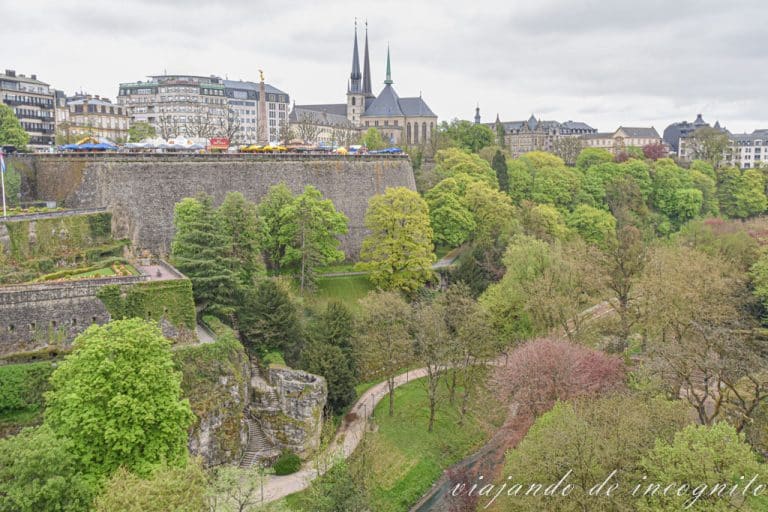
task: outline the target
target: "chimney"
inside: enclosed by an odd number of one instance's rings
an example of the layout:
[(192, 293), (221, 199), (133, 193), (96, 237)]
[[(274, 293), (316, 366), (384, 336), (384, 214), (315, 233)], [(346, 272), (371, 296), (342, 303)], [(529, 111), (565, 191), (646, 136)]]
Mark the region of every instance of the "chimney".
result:
[(16, 75), (16, 74), (15, 70), (6, 69), (5, 72), (5, 74), (9, 77), (15, 77)]
[(30, 78), (33, 80), (37, 80), (37, 75), (35, 74), (31, 74)]

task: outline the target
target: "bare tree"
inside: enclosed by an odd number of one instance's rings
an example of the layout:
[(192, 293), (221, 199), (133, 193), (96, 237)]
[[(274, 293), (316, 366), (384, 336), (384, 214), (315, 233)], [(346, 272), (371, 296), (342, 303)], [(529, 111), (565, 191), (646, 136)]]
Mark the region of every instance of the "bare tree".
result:
[(231, 106), (229, 104), (226, 109), (225, 115), (218, 120), (219, 128), (219, 133), (230, 141), (243, 142), (241, 134), (241, 129), (242, 125), (238, 111)]
[(178, 117), (169, 113), (162, 113), (158, 119), (158, 125), (160, 136), (166, 140), (179, 135), (181, 132), (181, 126)]
[(575, 165), (576, 159), (583, 148), (583, 140), (578, 137), (569, 136), (565, 137), (560, 137), (555, 139), (552, 145), (553, 153), (562, 158), (567, 165)]
[(319, 134), (320, 129), (318, 125), (318, 120), (314, 114), (307, 112), (303, 112), (298, 116), (298, 120), (296, 127), (298, 135), (304, 142), (313, 144), (317, 142), (317, 138)]

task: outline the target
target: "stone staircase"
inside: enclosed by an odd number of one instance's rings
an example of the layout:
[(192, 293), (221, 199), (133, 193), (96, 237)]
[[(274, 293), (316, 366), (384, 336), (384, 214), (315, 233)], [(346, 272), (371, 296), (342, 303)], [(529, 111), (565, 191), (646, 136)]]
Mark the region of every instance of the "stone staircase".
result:
[(268, 410), (277, 410), (280, 408), (280, 404), (278, 396), (275, 390), (262, 376), (257, 364), (253, 364), (251, 367), (251, 387), (254, 392), (258, 394), (257, 401), (259, 404), (260, 408)]
[(240, 468), (249, 468), (262, 460), (271, 458), (275, 456), (276, 449), (269, 443), (257, 422), (248, 416), (246, 420), (248, 427), (248, 443), (242, 457), (240, 464)]

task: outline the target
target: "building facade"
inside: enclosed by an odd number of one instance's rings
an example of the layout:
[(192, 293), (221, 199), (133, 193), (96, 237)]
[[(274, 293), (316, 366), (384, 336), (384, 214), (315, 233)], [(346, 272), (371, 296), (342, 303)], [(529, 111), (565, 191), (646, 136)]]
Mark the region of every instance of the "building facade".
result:
[[(728, 144), (723, 154), (722, 163), (744, 169), (766, 167), (768, 159), (768, 129), (758, 129), (750, 133), (734, 134), (716, 123), (713, 127), (727, 136)], [(680, 137), (677, 155), (681, 161), (693, 161), (696, 157), (696, 152), (693, 131), (685, 137)]]
[(624, 151), (630, 147), (636, 147), (641, 148), (646, 145), (663, 143), (662, 139), (654, 127), (620, 127), (614, 132), (595, 133), (583, 136), (585, 147), (595, 147), (604, 149), (616, 155)]
[[(235, 143), (244, 144), (253, 144), (259, 141), (259, 132), (260, 116), (258, 107), (260, 98), (260, 84), (256, 82), (224, 80), (225, 92), (229, 108), (233, 113), (236, 126), (231, 138)], [(290, 106), (290, 99), (288, 94), (268, 84), (265, 84), (266, 121), (269, 141), (275, 143), (281, 141), (287, 125)]]
[[(497, 113), (496, 122), (486, 124), (497, 134), (503, 134), (505, 145), (509, 150), (513, 157), (517, 157), (525, 153), (533, 151), (540, 151), (555, 152), (557, 141), (567, 138), (578, 138), (585, 135), (597, 133), (597, 130), (582, 122), (568, 121), (564, 122), (540, 120), (533, 115), (526, 121), (514, 121), (502, 122)], [(476, 122), (479, 122), (479, 107), (476, 111)]]
[(372, 88), (367, 27), (366, 23), (365, 45), (362, 71), (360, 65), (356, 24), (354, 34), (352, 64), (352, 70), (349, 77), (345, 103), (332, 104), (294, 105), (289, 118), (290, 124), (297, 137), (308, 143), (331, 143), (341, 146), (344, 139), (357, 138), (363, 132), (372, 127), (377, 128), (388, 143), (394, 145), (416, 145), (428, 142), (437, 126), (437, 117), (421, 96), (415, 97), (400, 97), (393, 87), (389, 47), (387, 52), (386, 75), (383, 88), (377, 96), (373, 93)]
[(56, 91), (56, 128), (57, 144), (63, 144), (75, 142), (85, 136), (108, 139), (115, 142), (127, 141), (130, 118), (123, 107), (112, 103), (108, 98), (103, 98), (98, 95), (78, 94), (67, 98), (62, 91)]
[(698, 114), (695, 120), (692, 122), (685, 121), (674, 123), (666, 127), (663, 133), (663, 141), (670, 147), (670, 151), (675, 154), (679, 154), (680, 144), (680, 139), (689, 137), (697, 129), (704, 127), (708, 127), (711, 126), (702, 119), (702, 114)]
[(18, 74), (13, 70), (6, 70), (0, 77), (0, 101), (12, 108), (23, 128), (29, 136), (29, 147), (34, 150), (51, 150), (55, 142), (55, 95), (49, 84), (40, 81), (34, 73), (28, 77), (22, 74)]
[[(226, 80), (213, 75), (207, 77), (190, 75), (160, 75), (149, 77), (150, 81), (120, 84), (118, 104), (125, 108), (132, 122), (147, 122), (155, 128), (159, 136), (166, 139), (181, 135), (192, 138), (226, 137), (235, 143), (249, 144), (258, 142), (261, 119), (259, 115), (260, 83)], [(280, 127), (287, 119), (289, 100), (288, 94), (268, 84), (264, 84), (267, 108), (264, 121), (269, 127), (267, 131), (269, 142), (278, 142)]]

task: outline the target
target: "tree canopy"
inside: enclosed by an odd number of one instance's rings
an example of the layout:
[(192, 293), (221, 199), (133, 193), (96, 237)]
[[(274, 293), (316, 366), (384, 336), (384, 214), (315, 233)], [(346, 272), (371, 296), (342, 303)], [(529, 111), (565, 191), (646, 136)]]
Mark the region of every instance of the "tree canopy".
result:
[(25, 149), (29, 141), (29, 136), (24, 130), (20, 122), (16, 116), (12, 108), (4, 104), (0, 103), (0, 146), (8, 145), (16, 147), (18, 149)]

